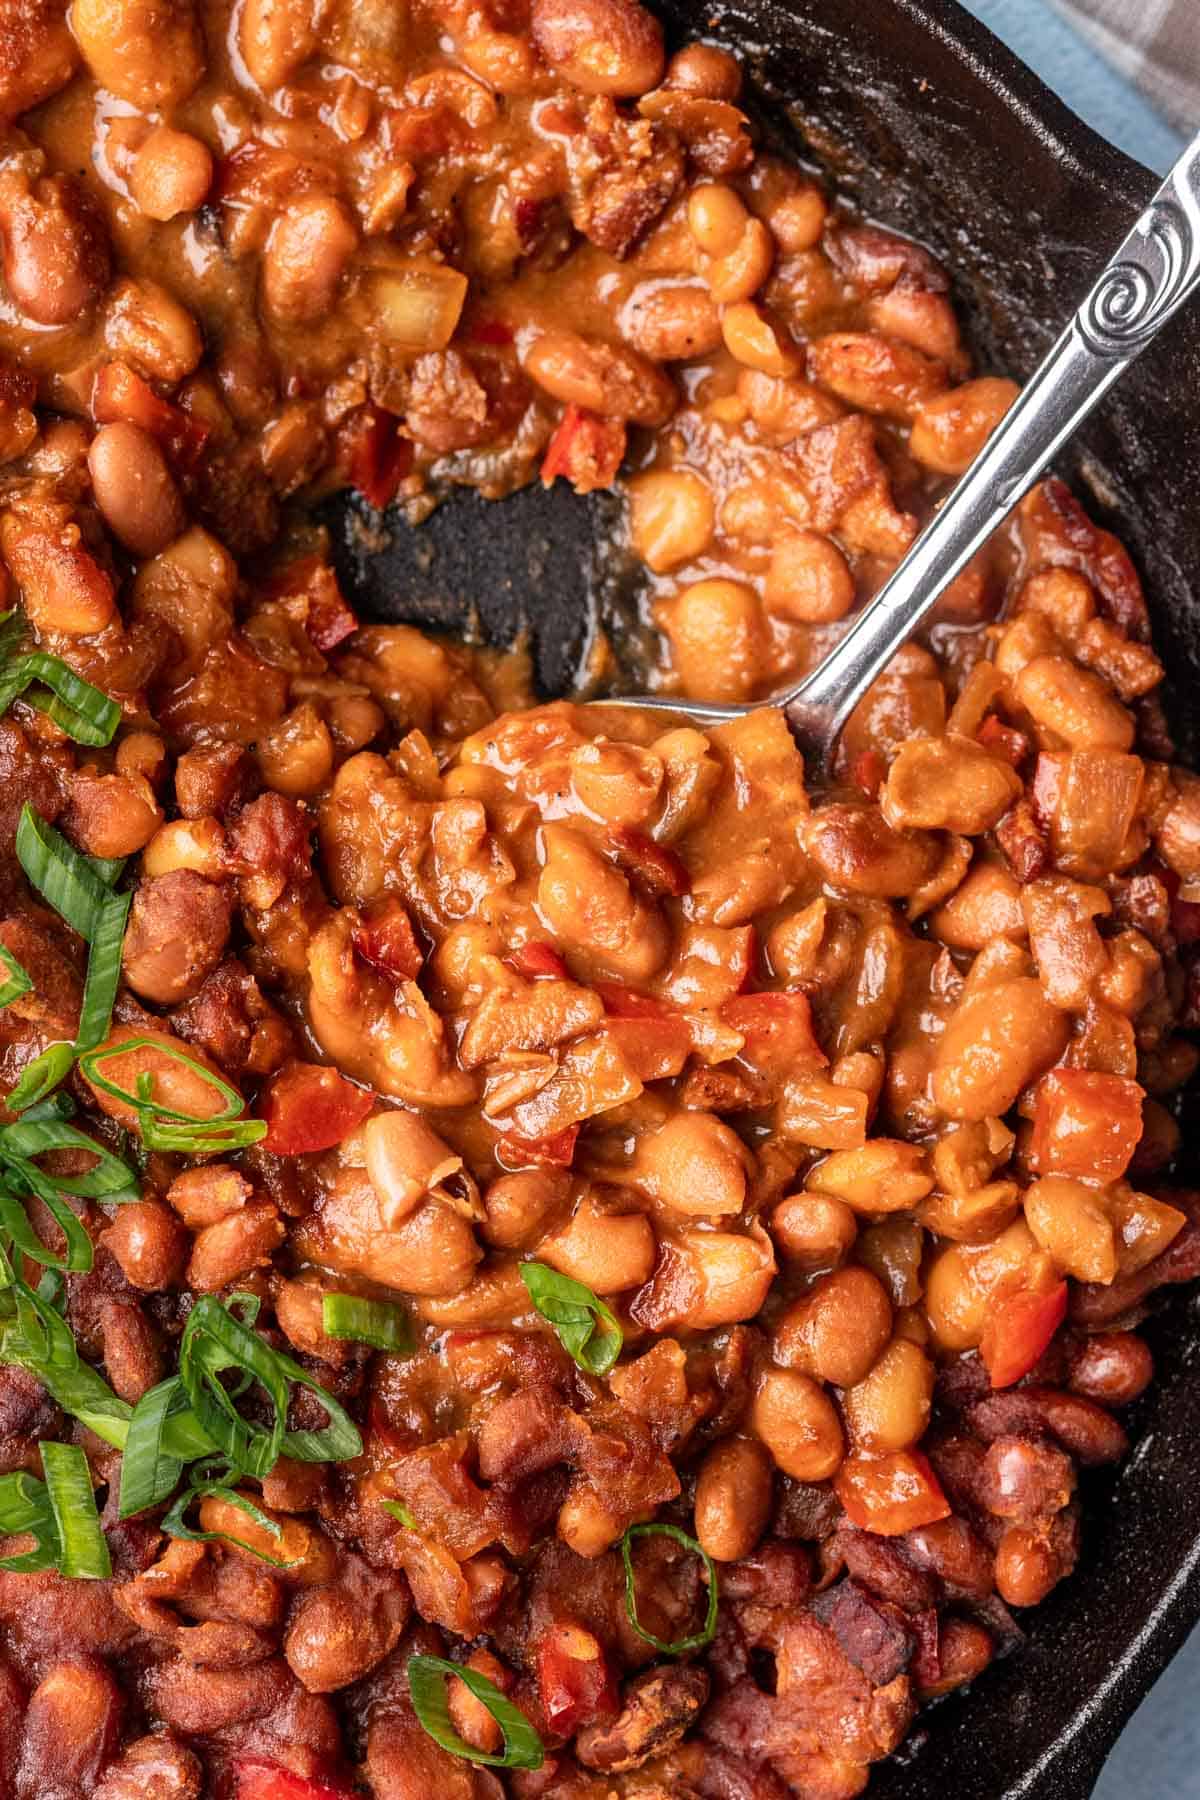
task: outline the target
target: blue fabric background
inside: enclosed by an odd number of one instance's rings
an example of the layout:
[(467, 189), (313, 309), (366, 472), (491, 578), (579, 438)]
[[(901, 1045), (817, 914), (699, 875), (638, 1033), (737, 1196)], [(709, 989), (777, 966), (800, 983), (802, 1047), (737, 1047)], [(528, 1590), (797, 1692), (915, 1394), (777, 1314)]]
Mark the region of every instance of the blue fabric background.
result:
[[(1182, 147), (1182, 140), (1122, 78), (1043, 0), (963, 0), (986, 24), (1042, 76), (1070, 106), (1102, 134), (1154, 170), (1165, 171)], [(1200, 1633), (1196, 1632), (1132, 1720), (1108, 1761), (1093, 1800), (1200, 1800), (1200, 1715), (1195, 1702), (1200, 1689)], [(1114, 241), (1120, 234), (1122, 222), (1114, 219)]]

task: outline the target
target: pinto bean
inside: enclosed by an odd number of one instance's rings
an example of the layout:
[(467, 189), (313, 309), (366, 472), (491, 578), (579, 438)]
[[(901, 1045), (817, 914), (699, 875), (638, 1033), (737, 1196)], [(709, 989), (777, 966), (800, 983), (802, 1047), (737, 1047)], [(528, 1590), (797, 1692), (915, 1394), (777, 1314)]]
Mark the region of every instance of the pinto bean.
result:
[(226, 1287), (252, 1270), (269, 1264), (272, 1253), (282, 1242), (287, 1232), (275, 1206), (267, 1200), (257, 1200), (225, 1218), (202, 1229), (195, 1239), (187, 1269), (188, 1286), (199, 1292), (214, 1292)]
[(590, 339), (562, 330), (551, 330), (536, 337), (523, 357), (523, 367), (533, 381), (556, 399), (602, 416), (649, 426), (662, 425), (673, 414), (679, 398), (673, 382), (656, 365), (633, 350)]
[(176, 106), (188, 97), (200, 82), (205, 66), (204, 47), (192, 0), (71, 0), (70, 17), (76, 41), (97, 83), (145, 113)]
[(408, 1216), (429, 1192), (463, 1169), (463, 1160), (417, 1114), (397, 1109), (375, 1115), (366, 1124), (363, 1137), (367, 1173), (378, 1196), (380, 1214), (386, 1226), (393, 1226)]
[(137, 151), (129, 177), (130, 191), (140, 211), (146, 216), (160, 222), (166, 222), (182, 214), (196, 211), (204, 202), (212, 183), (214, 166), (211, 153), (203, 141), (189, 134), (158, 125)]
[(670, 58), (664, 79), (664, 86), (707, 98), (732, 102), (737, 100), (742, 88), (742, 72), (736, 57), (727, 51), (711, 45), (697, 42), (685, 46)]
[(1026, 664), (1016, 679), (1015, 690), (1020, 703), (1040, 726), (1073, 749), (1108, 748), (1123, 752), (1130, 749), (1134, 736), (1133, 716), (1113, 695), (1107, 683), (1100, 676), (1078, 666), (1062, 655), (1039, 655)]
[(694, 1506), (696, 1537), (703, 1547), (716, 1561), (737, 1562), (753, 1551), (767, 1526), (772, 1500), (772, 1475), (770, 1458), (762, 1445), (754, 1439), (739, 1437), (722, 1440), (708, 1452), (698, 1476)]
[(893, 1318), (892, 1307), (882, 1283), (866, 1269), (851, 1266), (822, 1277), (808, 1295), (792, 1304), (781, 1317), (772, 1341), (773, 1356), (785, 1367), (802, 1369), (820, 1379), (841, 1387), (851, 1387), (865, 1378), (891, 1339)]
[(123, 954), (125, 977), (137, 994), (159, 1005), (174, 1005), (194, 995), (223, 958), (232, 923), (232, 898), (227, 890), (189, 871), (181, 870), (144, 881), (135, 893)]
[(990, 1444), (982, 1466), (977, 1492), (983, 1503), (994, 1516), (1029, 1525), (1052, 1517), (1070, 1503), (1075, 1487), (1075, 1470), (1070, 1458), (1052, 1446), (1034, 1443), (1020, 1437), (1000, 1437)]
[(641, 95), (660, 83), (665, 60), (661, 25), (637, 0), (532, 0), (530, 27), (536, 49), (554, 73), (585, 93), (627, 98)]
[(96, 502), (114, 535), (139, 558), (157, 555), (181, 534), (187, 521), (181, 496), (157, 442), (137, 426), (120, 420), (101, 427), (92, 442), (87, 460)]
[(670, 1212), (707, 1217), (718, 1217), (740, 1213), (745, 1205), (749, 1153), (736, 1133), (712, 1114), (701, 1112), (678, 1113), (640, 1143), (635, 1167), (640, 1184)]
[(293, 1604), (284, 1639), (284, 1654), (293, 1672), (309, 1693), (330, 1693), (362, 1678), (386, 1656), (398, 1641), (412, 1609), (404, 1577), (371, 1567), (356, 1558), (346, 1558), (333, 1584), (304, 1590)]
[[(279, 1705), (294, 1687), (293, 1678), (284, 1660), (274, 1658), (248, 1667), (228, 1669), (197, 1668), (178, 1658), (154, 1666), (146, 1674), (145, 1685), (151, 1708), (167, 1726), (186, 1734), (207, 1733), (263, 1716)], [(243, 1515), (236, 1516), (244, 1524)]]
[(764, 677), (769, 642), (760, 602), (752, 586), (725, 578), (710, 578), (690, 585), (658, 607), (658, 616), (670, 641), (672, 662), (688, 694), (721, 701), (746, 699)]
[(122, 1711), (122, 1698), (114, 1677), (101, 1662), (83, 1657), (55, 1664), (30, 1694), (15, 1785), (17, 1800), (40, 1800), (44, 1794), (88, 1792), (116, 1746)]
[(636, 288), (625, 303), (620, 316), (621, 332), (634, 349), (655, 363), (709, 355), (723, 341), (720, 314), (706, 289), (700, 285), (652, 282)]
[(809, 367), (812, 378), (855, 409), (911, 421), (947, 384), (946, 367), (900, 341), (869, 333), (839, 332), (818, 339), (809, 347)]
[(253, 1190), (250, 1183), (240, 1171), (228, 1164), (213, 1163), (187, 1170), (173, 1180), (166, 1192), (166, 1200), (190, 1230), (197, 1231), (216, 1223), (240, 1210), (252, 1196)]
[(816, 531), (800, 530), (783, 535), (774, 547), (765, 580), (764, 595), (767, 610), (774, 615), (805, 623), (823, 624), (837, 621), (851, 611), (856, 595), (855, 581), (843, 553), (830, 538)]
[(965, 1121), (1003, 1116), (1029, 1081), (1053, 1064), (1065, 1048), (1069, 1032), (1068, 1017), (1047, 1000), (1039, 983), (1031, 977), (1021, 977), (971, 995), (959, 1005), (948, 1024), (937, 1051), (932, 1079), (934, 1099), (948, 1117)]
[(157, 1200), (145, 1199), (119, 1207), (110, 1226), (101, 1233), (100, 1242), (115, 1259), (131, 1285), (146, 1293), (174, 1286), (181, 1276), (188, 1243), (187, 1233), (173, 1213)]
[(750, 1424), (782, 1472), (796, 1480), (809, 1482), (828, 1479), (840, 1467), (845, 1451), (842, 1429), (834, 1406), (818, 1383), (798, 1371), (789, 1369), (769, 1370), (762, 1379), (751, 1408)]
[(126, 279), (117, 284), (109, 298), (105, 328), (106, 341), (110, 349), (146, 379), (175, 385), (194, 371), (202, 358), (203, 343), (194, 318), (166, 289), (151, 281)]
[(71, 777), (67, 810), (58, 822), (87, 854), (103, 858), (121, 858), (135, 854), (147, 844), (163, 817), (148, 783), (143, 777), (118, 774), (102, 775), (93, 767), (84, 767)]
[(325, 316), (333, 307), (344, 272), (358, 246), (358, 233), (346, 208), (330, 194), (312, 193), (296, 199), (276, 221), (264, 251), (262, 267), (263, 297), (268, 314), (280, 322), (292, 325), (311, 323)]
[(68, 176), (48, 176), (29, 188), (13, 179), (0, 186), (0, 228), (4, 242), (4, 277), (11, 299), (29, 319), (50, 327), (69, 326), (87, 317), (97, 303), (109, 277), (109, 249), (103, 226), (78, 185)]
[(854, 1213), (843, 1201), (821, 1193), (806, 1193), (790, 1196), (779, 1202), (769, 1219), (771, 1234), (785, 1259), (802, 1268), (822, 1268), (838, 1263), (848, 1254), (857, 1236), (858, 1222)]
[(919, 1345), (897, 1335), (864, 1378), (845, 1393), (841, 1402), (856, 1452), (886, 1454), (911, 1448), (923, 1435), (929, 1423), (935, 1373), (933, 1365)]
[(1137, 1399), (1149, 1384), (1153, 1374), (1153, 1358), (1148, 1346), (1132, 1332), (1101, 1332), (1088, 1337), (1071, 1363), (1069, 1381), (1071, 1390), (1086, 1399), (1104, 1406), (1124, 1406)]
[(926, 467), (945, 475), (961, 474), (970, 466), (1019, 394), (1018, 385), (1008, 380), (987, 377), (966, 383), (930, 401), (917, 416), (911, 433), (910, 446), (913, 456)]
[(156, 1731), (127, 1745), (118, 1759), (109, 1765), (91, 1800), (199, 1800), (205, 1773), (197, 1756), (167, 1732)]

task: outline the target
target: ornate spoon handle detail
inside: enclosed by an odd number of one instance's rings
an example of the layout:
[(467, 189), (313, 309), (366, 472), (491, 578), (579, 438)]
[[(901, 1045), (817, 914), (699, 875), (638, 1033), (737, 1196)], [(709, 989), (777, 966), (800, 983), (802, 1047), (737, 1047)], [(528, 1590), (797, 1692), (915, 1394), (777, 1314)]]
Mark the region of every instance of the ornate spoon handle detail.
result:
[(791, 692), (778, 697), (799, 739), (811, 752), (826, 754), (851, 710), (894, 653), (1134, 359), (1200, 286), (1200, 135), (1186, 150), (990, 441), (895, 572), (825, 661)]

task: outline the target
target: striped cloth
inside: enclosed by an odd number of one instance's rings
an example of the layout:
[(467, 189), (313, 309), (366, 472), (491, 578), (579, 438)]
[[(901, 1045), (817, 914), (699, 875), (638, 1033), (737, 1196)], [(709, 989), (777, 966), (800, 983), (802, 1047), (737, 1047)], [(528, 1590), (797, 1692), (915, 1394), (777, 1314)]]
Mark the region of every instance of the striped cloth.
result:
[(1200, 0), (1054, 0), (1055, 4), (1081, 34), (1146, 95), (1178, 130), (1189, 136), (1200, 130)]

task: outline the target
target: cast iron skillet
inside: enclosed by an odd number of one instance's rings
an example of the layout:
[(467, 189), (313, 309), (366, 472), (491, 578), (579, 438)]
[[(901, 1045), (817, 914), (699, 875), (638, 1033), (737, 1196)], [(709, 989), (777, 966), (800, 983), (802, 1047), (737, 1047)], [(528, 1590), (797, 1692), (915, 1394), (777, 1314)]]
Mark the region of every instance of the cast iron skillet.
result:
[[(954, 0), (733, 0), (701, 13), (689, 0), (657, 0), (658, 9), (681, 38), (704, 29), (738, 49), (774, 125), (869, 215), (922, 239), (949, 263), (984, 366), (1025, 376), (1154, 185), (1148, 173), (1095, 136)], [(1087, 1486), (1081, 1569), (1033, 1617), (1027, 1647), (925, 1717), (915, 1744), (873, 1775), (871, 1800), (919, 1800), (940, 1792), (961, 1800), (1086, 1800), (1115, 1735), (1200, 1615), (1200, 1536), (1192, 1498), (1200, 1489), (1200, 1346), (1192, 1303), (1178, 1296), (1149, 1328), (1159, 1376), (1132, 1421), (1138, 1448), (1121, 1474)], [(385, 550), (367, 557), (351, 503), (337, 502), (329, 513), (345, 574), (362, 608), (377, 617), (461, 629), (473, 623), (494, 642), (531, 628), (539, 681), (547, 693), (569, 689), (597, 612), (608, 623), (629, 617), (632, 575), (604, 551), (617, 504), (604, 495), (581, 503), (560, 483), (551, 495), (532, 489), (496, 506), (463, 494), (415, 532), (398, 523)], [(1172, 677), (1171, 718), (1180, 743), (1195, 752), (1200, 719), (1192, 699), (1200, 683), (1200, 589), (1190, 581), (1198, 553), (1195, 512), (1200, 485), (1200, 321), (1193, 313), (1141, 362), (1065, 462), (1062, 473), (1132, 550), (1146, 580), (1157, 642)]]

